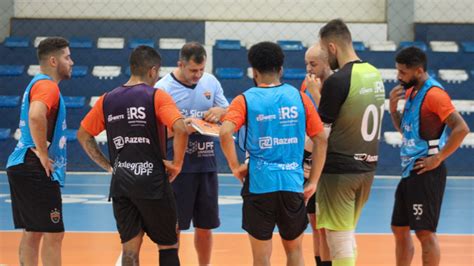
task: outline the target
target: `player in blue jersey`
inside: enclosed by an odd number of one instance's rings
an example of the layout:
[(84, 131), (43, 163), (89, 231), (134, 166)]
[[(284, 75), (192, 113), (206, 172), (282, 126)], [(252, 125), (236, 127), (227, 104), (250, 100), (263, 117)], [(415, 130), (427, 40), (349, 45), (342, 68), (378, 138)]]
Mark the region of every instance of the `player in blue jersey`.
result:
[[(176, 199), (178, 211), (179, 230), (188, 230), (192, 219), (195, 230), (195, 245), (200, 266), (210, 264), (212, 245), (212, 229), (217, 228), (220, 224), (218, 206), (218, 183), (214, 144), (214, 138), (196, 133), (192, 128), (188, 126), (189, 139), (183, 166), (181, 173), (172, 184)], [(196, 42), (191, 42), (184, 45), (181, 50), (177, 68), (157, 82), (155, 87), (165, 91), (171, 95), (183, 115), (188, 118), (201, 118), (209, 122), (217, 122), (226, 111), (228, 104), (219, 81), (212, 75), (204, 72), (207, 56), (204, 47)], [(168, 149), (169, 157), (172, 150)]]
[[(243, 203), (242, 216), (242, 228), (248, 232), (252, 250), (254, 265), (269, 265), (272, 247), (272, 236), (275, 225), (277, 225), (287, 257), (287, 265), (303, 265), (302, 244), (303, 233), (308, 223), (305, 204), (314, 193), (325, 161), (327, 143), (321, 121), (314, 106), (308, 96), (290, 85), (280, 82), (284, 57), (282, 50), (276, 43), (262, 42), (251, 47), (248, 56), (256, 85), (234, 99), (225, 117), (220, 133), (222, 148), (233, 174), (245, 184), (242, 190)], [(302, 167), (305, 133), (309, 136), (314, 143), (311, 169), (308, 182), (303, 186), (304, 179)], [(240, 164), (237, 158), (232, 133), (245, 125), (244, 148), (249, 155), (248, 164)]]
[(61, 265), (61, 250), (64, 231), (61, 193), (60, 186), (64, 185), (66, 173), (66, 108), (58, 85), (61, 80), (70, 79), (73, 65), (68, 41), (58, 37), (51, 37), (40, 42), (37, 51), (41, 71), (31, 80), (24, 93), (21, 108), (19, 128), (21, 132), (21, 136), (14, 150), (9, 157), (6, 166), (12, 201), (13, 222), (16, 229), (23, 229), (21, 241), (19, 247), (19, 257), (21, 265), (38, 265), (41, 242), (41, 255), (43, 265)]
[[(391, 223), (396, 245), (396, 265), (410, 265), (414, 255), (414, 246), (410, 231), (414, 230), (421, 245), (423, 265), (440, 265), (440, 249), (436, 234), (446, 182), (447, 172), (444, 162), (448, 157), (458, 149), (465, 137), (469, 132), (469, 128), (464, 120), (454, 107), (449, 96), (440, 83), (427, 74), (427, 56), (421, 49), (414, 47), (409, 47), (400, 51), (396, 56), (397, 78), (401, 83), (390, 92), (390, 113), (394, 127), (403, 135), (403, 141), (401, 147), (402, 177), (396, 191)], [(401, 98), (406, 100), (403, 112), (398, 112), (397, 108), (398, 102)], [(447, 128), (451, 130), (448, 138)]]

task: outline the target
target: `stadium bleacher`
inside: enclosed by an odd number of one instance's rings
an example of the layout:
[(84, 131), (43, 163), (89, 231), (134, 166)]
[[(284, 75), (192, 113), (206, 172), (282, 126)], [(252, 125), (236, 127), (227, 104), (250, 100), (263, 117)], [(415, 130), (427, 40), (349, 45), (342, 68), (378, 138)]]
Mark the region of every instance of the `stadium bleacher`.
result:
[[(171, 72), (179, 58), (179, 48), (187, 41), (194, 40), (204, 43), (204, 25), (199, 23), (192, 24), (195, 31), (183, 30), (190, 26), (189, 22), (174, 22), (152, 23), (156, 28), (141, 22), (123, 21), (107, 21), (107, 31), (101, 23), (80, 21), (82, 25), (68, 19), (63, 22), (71, 28), (68, 32), (51, 21), (14, 19), (12, 25), (12, 36), (8, 37), (0, 46), (0, 96), (0, 115), (4, 118), (0, 124), (0, 148), (10, 149), (14, 146), (15, 140), (12, 133), (18, 128), (20, 97), (32, 76), (39, 72), (35, 47), (41, 39), (47, 36), (61, 35), (70, 38), (72, 57), (75, 63), (71, 80), (62, 81), (60, 86), (67, 105), (69, 145), (77, 151), (71, 154), (70, 170), (98, 170), (96, 166), (87, 159), (75, 138), (75, 133), (81, 120), (99, 96), (125, 82), (129, 77), (128, 58), (130, 50), (140, 45), (146, 45), (157, 48), (163, 59), (160, 77)], [(355, 41), (354, 46), (361, 58), (380, 69), (385, 85), (387, 99), (390, 90), (398, 83), (394, 60), (397, 51), (413, 44), (427, 52), (429, 73), (440, 81), (452, 98), (455, 105), (472, 128), (474, 128), (474, 69), (471, 64), (474, 60), (474, 40), (468, 35), (463, 39), (443, 29), (442, 38), (434, 38), (431, 30), (427, 30), (426, 25), (416, 25), (416, 40), (397, 43), (390, 41), (367, 42)], [(251, 43), (245, 43), (237, 39), (223, 39), (215, 42), (209, 55), (213, 68), (206, 70), (215, 74), (222, 84), (226, 97), (231, 100), (248, 88), (254, 85), (247, 61), (247, 52)], [(304, 55), (308, 44), (298, 40), (278, 40), (285, 53), (283, 80), (299, 88), (305, 76)], [(381, 152), (378, 174), (399, 174), (399, 166), (393, 162), (399, 162), (399, 153), (398, 140), (389, 115), (385, 113), (382, 124), (383, 132), (380, 146)], [(474, 137), (471, 133), (465, 141), (462, 148), (447, 162), (453, 166), (450, 174), (465, 174), (471, 170)], [(121, 35), (121, 27), (137, 28), (136, 35)], [(219, 148), (218, 159), (222, 168), (218, 170), (224, 172), (229, 171)], [(96, 138), (101, 141), (103, 151), (107, 150), (105, 144), (105, 135)], [(93, 28), (79, 29), (77, 25), (83, 27), (85, 23)], [(25, 27), (29, 23), (35, 23), (34, 27)], [(25, 31), (30, 28), (35, 31)]]

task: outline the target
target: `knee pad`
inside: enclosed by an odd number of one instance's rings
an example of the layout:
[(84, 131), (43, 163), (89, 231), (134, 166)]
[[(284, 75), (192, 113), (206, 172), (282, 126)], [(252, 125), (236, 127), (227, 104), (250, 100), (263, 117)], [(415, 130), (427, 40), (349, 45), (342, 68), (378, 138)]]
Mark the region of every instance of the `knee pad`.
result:
[(334, 231), (326, 230), (327, 242), (329, 247), (332, 260), (347, 258), (351, 258), (355, 257), (354, 250), (355, 246), (354, 245), (355, 241), (354, 232), (353, 230), (349, 231)]

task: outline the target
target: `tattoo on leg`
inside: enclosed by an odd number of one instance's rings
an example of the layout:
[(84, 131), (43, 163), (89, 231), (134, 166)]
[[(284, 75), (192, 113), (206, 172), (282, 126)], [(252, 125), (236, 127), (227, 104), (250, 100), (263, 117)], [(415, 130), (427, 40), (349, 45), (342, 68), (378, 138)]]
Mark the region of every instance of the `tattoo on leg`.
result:
[(132, 251), (124, 251), (122, 255), (122, 266), (138, 266), (139, 264), (139, 254)]

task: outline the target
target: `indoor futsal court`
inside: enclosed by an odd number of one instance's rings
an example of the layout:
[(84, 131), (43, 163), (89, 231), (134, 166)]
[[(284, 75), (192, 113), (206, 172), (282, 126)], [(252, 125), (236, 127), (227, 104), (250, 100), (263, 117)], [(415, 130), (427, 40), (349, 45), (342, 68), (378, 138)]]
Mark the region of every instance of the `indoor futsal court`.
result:
[[(63, 191), (63, 209), (66, 232), (63, 244), (63, 265), (121, 265), (120, 260), (121, 247), (113, 216), (111, 203), (107, 201), (110, 176), (99, 173), (70, 173), (67, 178), (67, 184)], [(474, 265), (474, 227), (471, 220), (474, 215), (474, 177), (456, 177), (448, 178), (438, 231), (442, 255), (441, 266)], [(394, 241), (390, 229), (390, 219), (395, 189), (399, 177), (387, 176), (377, 176), (374, 182), (369, 200), (363, 211), (357, 230), (358, 258), (357, 265), (394, 265)], [(252, 265), (251, 249), (246, 234), (241, 228), (241, 209), (240, 184), (234, 177), (221, 173), (219, 181), (219, 202), (221, 221), (221, 227), (216, 230), (212, 261), (214, 265)], [(8, 184), (6, 176), (4, 172), (0, 176), (0, 265), (18, 265), (17, 250), (21, 232), (13, 230)], [(186, 232), (182, 234), (180, 258), (182, 265), (197, 265), (197, 257), (194, 250), (192, 233)], [(156, 265), (158, 253), (151, 241), (145, 237), (140, 259), (142, 265)], [(285, 254), (280, 242), (278, 234), (274, 234), (273, 241), (272, 265), (285, 265)], [(308, 227), (304, 240), (304, 253), (306, 265), (311, 265), (314, 261), (310, 231)], [(421, 265), (420, 245), (415, 241), (415, 256), (412, 265)]]
[[(360, 109), (360, 117), (356, 106), (365, 101), (355, 100), (343, 111), (351, 123), (361, 118), (360, 131), (364, 140), (372, 147), (379, 146), (377, 154), (361, 151), (350, 153), (355, 161), (377, 162), (376, 176), (356, 229), (358, 266), (396, 266), (395, 240), (391, 227), (396, 191), (402, 172), (400, 152), (412, 143), (398, 131), (395, 111), (405, 110), (403, 96), (395, 103), (391, 92), (418, 80), (403, 80), (397, 56), (401, 51), (415, 48), (424, 54), (422, 77), (431, 77), (442, 85), (447, 95), (429, 101), (432, 109), (442, 109), (447, 106), (458, 111), (470, 130), (456, 151), (445, 160), (448, 176), (437, 232), (441, 253), (441, 266), (474, 266), (474, 0), (242, 0), (236, 1), (199, 0), (0, 0), (0, 266), (20, 265), (19, 246), (36, 245), (26, 239), (20, 244), (23, 231), (14, 229), (11, 198), (18, 199), (17, 193), (11, 193), (6, 170), (10, 154), (19, 142), (24, 150), (32, 146), (21, 141), (21, 130), (30, 125), (20, 120), (20, 112), (26, 112), (23, 97), (31, 80), (46, 73), (38, 54), (43, 40), (60, 37), (68, 40), (70, 75), (58, 84), (65, 108), (61, 108), (67, 124), (63, 135), (47, 134), (57, 139), (62, 151), (67, 143), (67, 156), (58, 162), (62, 167), (67, 158), (65, 185), (61, 188), (65, 234), (62, 244), (62, 265), (121, 265), (128, 260), (126, 244), (124, 257), (112, 205), (108, 199), (111, 177), (91, 160), (81, 145), (81, 120), (103, 100), (101, 96), (126, 83), (135, 75), (128, 59), (138, 47), (152, 48), (160, 54), (160, 63), (153, 66), (155, 86), (173, 75), (178, 93), (174, 101), (188, 102), (176, 111), (196, 118), (215, 107), (231, 110), (224, 102), (235, 103), (246, 90), (260, 84), (248, 54), (260, 42), (276, 42), (283, 53), (272, 52), (268, 58), (283, 54), (276, 81), (267, 83), (271, 85), (282, 83), (310, 93), (318, 89), (308, 83), (317, 76), (323, 82), (344, 68), (342, 62), (369, 65), (375, 69), (360, 80), (351, 74), (347, 84), (376, 77), (376, 83), (360, 86), (360, 92), (348, 93), (360, 85), (347, 87), (347, 96), (367, 97), (377, 93), (377, 102)], [(203, 155), (182, 168), (186, 174), (211, 173), (214, 186), (211, 192), (200, 192), (205, 198), (212, 194), (215, 206), (215, 181), (217, 172), (220, 227), (213, 231), (211, 266), (252, 265), (253, 259), (249, 236), (242, 228), (242, 185), (234, 176), (223, 153), (220, 139), (202, 140), (189, 138), (186, 153)], [(202, 66), (195, 70), (213, 82), (182, 84), (177, 73), (186, 66), (181, 51), (186, 44), (196, 42), (205, 51)], [(343, 38), (346, 48), (358, 55), (348, 60), (340, 60), (344, 53), (325, 42), (320, 32), (327, 23), (336, 19), (342, 19), (350, 33)], [(181, 232), (179, 254), (181, 265), (199, 266), (192, 224), (190, 230)], [(39, 224), (41, 208), (30, 207), (42, 202), (32, 191), (48, 194), (44, 190), (17, 185), (30, 199), (21, 208), (23, 217)], [(346, 81), (321, 87), (319, 100), (334, 101), (318, 106), (321, 116), (325, 109), (347, 101), (336, 98), (345, 94), (332, 89), (344, 89)], [(341, 232), (352, 241), (340, 242), (333, 233), (330, 241), (335, 260), (353, 259), (352, 232)], [(148, 236), (144, 236), (139, 259), (140, 265), (160, 265), (158, 249)], [(104, 130), (94, 137), (104, 155), (125, 145), (121, 135), (114, 138)], [(342, 150), (354, 147), (368, 148), (353, 131), (333, 120), (343, 133), (351, 132), (351, 138), (340, 133), (333, 143), (348, 144)], [(275, 227), (270, 265), (286, 265), (287, 256)], [(311, 228), (309, 223), (303, 241), (304, 265), (316, 265)], [(268, 149), (267, 140), (294, 146), (301, 138), (286, 136), (280, 140), (277, 134), (269, 133), (258, 137), (260, 150)], [(453, 120), (439, 116), (422, 123), (427, 128), (440, 131)], [(130, 144), (140, 152), (127, 152), (126, 157), (136, 159), (147, 153), (140, 136)], [(411, 265), (422, 266), (421, 243), (411, 231), (415, 251)], [(309, 52), (319, 43), (319, 56), (328, 65), (326, 71), (315, 71), (325, 65), (312, 60)], [(216, 220), (211, 214), (212, 207), (193, 206), (187, 209), (194, 214), (205, 208), (207, 215), (199, 220)], [(423, 221), (417, 213), (429, 204), (417, 202), (404, 209)], [(125, 119), (124, 114), (92, 118), (93, 122)], [(56, 245), (47, 243), (45, 257), (58, 257)], [(256, 120), (265, 124), (277, 117), (259, 112)], [(137, 114), (138, 105), (127, 107), (127, 121)], [(258, 233), (271, 233), (271, 228), (265, 231), (265, 223), (257, 220)], [(297, 219), (291, 219), (286, 229), (298, 230)], [(278, 109), (279, 120), (286, 117), (288, 106)], [(255, 96), (255, 107), (265, 106), (264, 99)], [(338, 168), (348, 167), (344, 160), (332, 160)], [(48, 217), (54, 223), (58, 212), (48, 210)], [(422, 236), (425, 248), (435, 238)], [(437, 152), (435, 146), (422, 149), (431, 155)], [(216, 163), (204, 171), (215, 152)], [(244, 162), (245, 152), (238, 149), (239, 162)], [(174, 238), (174, 219), (167, 228)], [(186, 191), (182, 201), (189, 204), (191, 196)], [(174, 247), (171, 253), (161, 255), (176, 258), (177, 251)], [(332, 91), (332, 97), (322, 97), (324, 89)], [(196, 246), (208, 244), (207, 238), (201, 238)], [(336, 202), (339, 189), (331, 196), (331, 203)], [(158, 87), (171, 95), (177, 90)], [(425, 250), (425, 259), (437, 249)], [(126, 218), (121, 230), (134, 220)], [(357, 173), (349, 167), (340, 173)], [(399, 260), (410, 256), (399, 251)], [(461, 131), (447, 130), (450, 137)], [(155, 224), (163, 228), (166, 218)], [(180, 191), (178, 184), (185, 181), (175, 183), (175, 194)], [(161, 193), (159, 189), (148, 189), (154, 193)], [(157, 211), (148, 211), (154, 219)], [(422, 99), (419, 110), (426, 108)], [(409, 115), (416, 122), (416, 112)], [(279, 164), (284, 168), (295, 164)], [(141, 194), (142, 199), (154, 198)], [(328, 155), (338, 157), (338, 151)], [(287, 159), (292, 154), (282, 152)], [(290, 201), (280, 200), (287, 206)]]

